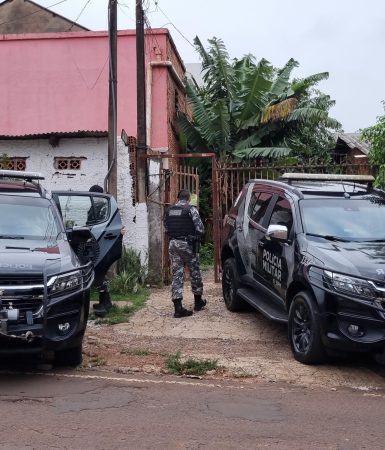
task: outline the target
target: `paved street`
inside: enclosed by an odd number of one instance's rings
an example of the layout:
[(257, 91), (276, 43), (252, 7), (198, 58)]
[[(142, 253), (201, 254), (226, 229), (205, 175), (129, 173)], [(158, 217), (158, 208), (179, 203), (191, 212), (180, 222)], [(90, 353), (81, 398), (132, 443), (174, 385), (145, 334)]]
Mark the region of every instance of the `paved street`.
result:
[(300, 449), (316, 448), (339, 449), (382, 449), (385, 436), (382, 417), (385, 413), (384, 394), (349, 391), (314, 390), (275, 383), (256, 383), (248, 381), (216, 382), (165, 377), (151, 378), (140, 375), (133, 377), (104, 373), (72, 371), (60, 374), (50, 372), (33, 374), (3, 373), (0, 377), (1, 388), (0, 403), (1, 418), (0, 433), (0, 449), (124, 449), (251, 449), (255, 448)]

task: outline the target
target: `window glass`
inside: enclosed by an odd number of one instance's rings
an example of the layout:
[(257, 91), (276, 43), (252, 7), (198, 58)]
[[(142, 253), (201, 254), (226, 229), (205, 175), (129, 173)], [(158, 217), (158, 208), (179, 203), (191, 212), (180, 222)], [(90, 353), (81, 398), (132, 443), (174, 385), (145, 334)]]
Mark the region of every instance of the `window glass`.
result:
[(106, 221), (108, 218), (108, 205), (109, 207), (108, 199), (104, 197), (92, 196), (83, 196), (61, 195), (59, 197), (59, 201), (63, 219), (66, 228), (70, 228), (74, 226), (87, 226), (92, 225)]
[(4, 204), (0, 202), (0, 236), (6, 236), (39, 239), (55, 239), (60, 232), (57, 222), (51, 208), (42, 206), (18, 204)]
[(263, 221), (265, 214), (273, 194), (267, 193), (262, 192), (260, 193), (256, 193), (252, 195), (258, 195), (258, 197), (254, 200), (251, 212), (249, 208), (249, 215), (251, 220), (256, 223), (261, 225)]
[(89, 211), (90, 215), (88, 219), (89, 224), (90, 223), (95, 222), (93, 223), (98, 223), (106, 221), (108, 218), (108, 201), (106, 198), (102, 197), (92, 197), (94, 207), (93, 210), (93, 214), (92, 216), (92, 211)]
[[(67, 196), (59, 196), (59, 201), (63, 219), (66, 228), (70, 228), (74, 226), (86, 226), (88, 221), (88, 214), (91, 209), (91, 215), (93, 212), (91, 198), (87, 196), (73, 196), (69, 195)], [(94, 218), (93, 214), (91, 218)]]
[(250, 199), (248, 209), (248, 216), (251, 217), (253, 213), (254, 209), (256, 205), (257, 200), (259, 196), (260, 192), (253, 192)]
[(287, 199), (280, 197), (277, 201), (274, 207), (270, 220), (270, 225), (283, 225), (287, 227), (289, 234), (293, 223), (293, 218), (291, 209), (289, 201)]
[(306, 233), (339, 237), (351, 240), (385, 240), (385, 200), (376, 196), (368, 196), (364, 199), (344, 199), (340, 198), (332, 199), (306, 199), (300, 201), (302, 219), (304, 224), (304, 228)]

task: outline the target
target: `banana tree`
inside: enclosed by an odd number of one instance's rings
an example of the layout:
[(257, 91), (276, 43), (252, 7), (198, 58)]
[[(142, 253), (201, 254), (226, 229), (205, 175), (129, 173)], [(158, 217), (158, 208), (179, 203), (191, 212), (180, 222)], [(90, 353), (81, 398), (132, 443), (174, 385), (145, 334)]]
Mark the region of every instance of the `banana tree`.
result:
[(190, 151), (215, 151), (220, 159), (236, 159), (262, 157), (283, 157), (294, 151), (298, 151), (309, 142), (309, 134), (327, 133), (340, 127), (339, 123), (329, 117), (328, 112), (333, 103), (327, 96), (313, 89), (317, 83), (328, 78), (328, 73), (315, 74), (300, 80), (290, 80), (293, 69), (298, 66), (298, 62), (291, 58), (280, 70), (274, 68), (265, 58), (258, 61), (251, 55), (231, 61), (222, 40), (216, 38), (210, 39), (208, 51), (196, 37), (194, 42), (202, 60), (203, 86), (201, 87), (190, 81), (186, 82), (187, 97), (192, 106), (192, 118), (179, 111), (178, 116), (181, 133)]

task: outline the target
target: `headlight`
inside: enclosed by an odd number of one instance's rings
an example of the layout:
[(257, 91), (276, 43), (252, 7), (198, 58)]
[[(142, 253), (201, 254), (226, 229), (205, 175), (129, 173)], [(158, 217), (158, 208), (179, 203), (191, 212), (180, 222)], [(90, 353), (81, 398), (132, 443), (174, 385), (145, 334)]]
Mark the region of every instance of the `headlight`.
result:
[(332, 272), (330, 271), (324, 270), (324, 278), (325, 282), (329, 284), (329, 287), (337, 291), (344, 293), (352, 294), (356, 296), (371, 298), (376, 297), (376, 292), (372, 284), (366, 280)]
[(50, 278), (47, 284), (48, 286), (48, 290), (49, 294), (53, 295), (57, 295), (66, 291), (76, 291), (82, 287), (82, 275), (81, 271), (74, 271), (66, 274), (54, 276)]

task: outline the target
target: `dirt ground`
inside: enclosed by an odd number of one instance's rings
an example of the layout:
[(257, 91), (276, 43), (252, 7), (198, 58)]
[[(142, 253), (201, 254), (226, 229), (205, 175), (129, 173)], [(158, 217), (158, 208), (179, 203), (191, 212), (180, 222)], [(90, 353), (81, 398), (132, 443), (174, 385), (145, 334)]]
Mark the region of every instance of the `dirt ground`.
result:
[[(97, 325), (90, 320), (84, 345), (85, 356), (83, 366), (86, 371), (95, 368), (120, 373), (129, 373), (140, 372), (160, 375), (167, 372), (165, 361), (168, 356), (180, 351), (182, 356), (198, 359), (217, 359), (220, 370), (206, 374), (204, 378), (238, 378), (244, 382), (251, 381), (283, 382), (313, 388), (339, 389), (344, 388), (367, 391), (370, 396), (385, 390), (385, 368), (377, 364), (370, 357), (360, 357), (332, 360), (328, 364), (317, 366), (307, 366), (294, 361), (287, 340), (286, 327), (269, 321), (256, 311), (251, 310), (241, 313), (230, 313), (225, 307), (221, 293), (221, 285), (214, 283), (213, 271), (205, 271), (204, 276), (204, 296), (209, 301), (206, 308), (190, 317), (174, 319), (169, 287), (153, 289), (145, 307), (134, 315), (129, 322), (112, 326)], [(192, 307), (193, 299), (188, 281), (185, 287), (185, 306)]]

